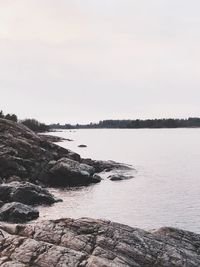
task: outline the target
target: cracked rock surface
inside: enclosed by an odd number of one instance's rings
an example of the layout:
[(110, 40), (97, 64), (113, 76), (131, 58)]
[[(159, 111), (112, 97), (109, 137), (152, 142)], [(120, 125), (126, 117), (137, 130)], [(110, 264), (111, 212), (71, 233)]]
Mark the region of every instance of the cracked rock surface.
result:
[(127, 266), (140, 267), (165, 267), (189, 267), (200, 266), (200, 235), (191, 232), (170, 228), (162, 228), (158, 230), (150, 232), (120, 224), (107, 221), (83, 218), (78, 220), (68, 219), (62, 219), (54, 221), (47, 221), (34, 223), (27, 225), (1, 225), (2, 235), (0, 235), (0, 266), (5, 267), (26, 267), (30, 266), (37, 267), (62, 267), (66, 266), (73, 267), (77, 266), (94, 267), (123, 267)]

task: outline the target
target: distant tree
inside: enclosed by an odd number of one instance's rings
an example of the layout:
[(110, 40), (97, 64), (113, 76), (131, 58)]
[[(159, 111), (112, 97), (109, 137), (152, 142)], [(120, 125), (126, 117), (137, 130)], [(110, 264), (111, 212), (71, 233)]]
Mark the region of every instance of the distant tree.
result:
[(4, 118), (4, 115), (2, 109), (0, 112), (0, 118)]
[(49, 131), (50, 127), (49, 129), (49, 126), (36, 120), (37, 119), (24, 119), (26, 120), (22, 120), (21, 123), (30, 129), (35, 132), (44, 132)]
[(16, 122), (18, 121), (17, 116), (14, 114), (7, 114), (7, 116), (6, 114), (4, 118), (8, 120), (10, 120)]
[(5, 116), (2, 110), (0, 112), (0, 118), (1, 118), (9, 120), (16, 122), (18, 121), (18, 119), (16, 115), (14, 114), (6, 114)]
[(49, 126), (52, 128), (69, 129), (75, 128), (73, 129), (76, 129), (105, 128), (127, 128), (131, 129), (146, 128), (170, 128), (191, 127), (200, 127), (200, 118), (191, 118), (187, 119), (155, 119), (139, 120), (141, 119), (133, 120), (103, 120), (98, 122), (100, 123), (91, 123), (83, 125), (79, 124), (73, 125), (68, 124), (62, 125), (55, 124)]

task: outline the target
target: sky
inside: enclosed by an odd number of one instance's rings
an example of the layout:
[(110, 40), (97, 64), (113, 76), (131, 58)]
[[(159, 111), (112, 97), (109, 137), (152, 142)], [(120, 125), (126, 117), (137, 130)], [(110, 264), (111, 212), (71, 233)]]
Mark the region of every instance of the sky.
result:
[(0, 0), (0, 108), (6, 113), (16, 113), (20, 119), (29, 118), (34, 118), (47, 123), (59, 122), (64, 123), (80, 123), (95, 122), (105, 119), (116, 119), (177, 118), (200, 117), (200, 0), (69, 0)]

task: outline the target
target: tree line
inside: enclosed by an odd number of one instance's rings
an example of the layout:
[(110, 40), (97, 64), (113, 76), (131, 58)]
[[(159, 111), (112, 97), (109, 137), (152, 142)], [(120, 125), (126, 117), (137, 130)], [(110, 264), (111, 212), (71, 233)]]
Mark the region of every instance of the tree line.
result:
[(72, 125), (70, 124), (65, 124), (63, 125), (58, 123), (56, 124), (52, 124), (51, 123), (50, 128), (64, 129), (83, 129), (114, 128), (130, 129), (149, 128), (181, 128), (185, 127), (187, 128), (196, 127), (200, 127), (200, 118), (196, 118), (180, 119), (153, 119), (139, 120), (141, 119), (133, 120), (104, 120), (97, 122), (99, 123), (81, 124)]
[(5, 114), (5, 116), (2, 110), (0, 112), (0, 118), (6, 119), (9, 120), (16, 122), (18, 121), (18, 119), (16, 115), (17, 114)]
[(6, 114), (4, 115), (3, 111), (0, 111), (0, 118), (3, 119), (10, 120), (16, 122), (18, 122), (24, 125), (30, 129), (35, 132), (45, 132), (50, 130), (50, 127), (44, 123), (42, 123), (35, 119), (30, 119), (18, 120), (18, 118), (16, 114)]
[(184, 127), (188, 128), (195, 127), (200, 127), (200, 117), (193, 117), (186, 119), (150, 119), (142, 120), (138, 119), (134, 120), (104, 120), (97, 122), (99, 123), (79, 124), (73, 125), (68, 123), (64, 124), (60, 124), (58, 123), (49, 125), (42, 123), (35, 119), (30, 119), (18, 120), (17, 114), (4, 114), (3, 111), (0, 111), (0, 118), (22, 123), (27, 127), (36, 132), (44, 132), (49, 131), (52, 129), (86, 129), (115, 128), (128, 129), (151, 128), (180, 128)]
[(35, 119), (26, 119), (19, 122), (21, 123), (32, 130), (32, 131), (37, 132), (48, 132), (50, 129), (50, 127), (44, 123), (42, 123), (38, 121)]

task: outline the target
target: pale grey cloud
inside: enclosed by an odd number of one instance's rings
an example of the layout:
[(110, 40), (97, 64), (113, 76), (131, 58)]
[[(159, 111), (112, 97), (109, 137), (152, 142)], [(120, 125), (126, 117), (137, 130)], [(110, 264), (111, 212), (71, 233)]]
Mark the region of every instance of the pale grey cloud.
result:
[(27, 0), (0, 0), (0, 107), (7, 112), (16, 112), (21, 117), (36, 117), (47, 122), (58, 121), (64, 122), (68, 121), (73, 122), (96, 121), (107, 118), (185, 117), (200, 115), (200, 21), (199, 13), (200, 4), (198, 0), (87, 0)]

